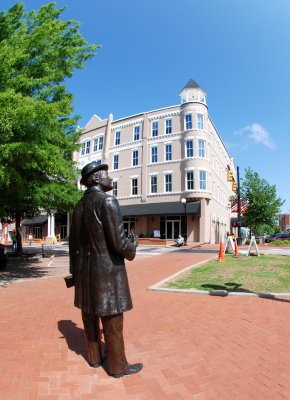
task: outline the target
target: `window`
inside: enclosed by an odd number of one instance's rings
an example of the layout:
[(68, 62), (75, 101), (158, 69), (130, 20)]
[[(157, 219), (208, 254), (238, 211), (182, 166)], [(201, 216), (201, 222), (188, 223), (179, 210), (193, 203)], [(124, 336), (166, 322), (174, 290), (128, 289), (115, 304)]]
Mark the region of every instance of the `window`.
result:
[(201, 190), (206, 190), (206, 171), (199, 171), (200, 187)]
[(167, 134), (171, 134), (172, 132), (172, 119), (166, 119), (165, 122), (165, 133)]
[(98, 136), (100, 137), (95, 138), (94, 141), (93, 151), (96, 152), (94, 151), (99, 151), (103, 149), (103, 138), (104, 140), (103, 136)]
[(187, 141), (186, 142), (186, 157), (193, 157), (194, 153), (193, 152), (193, 140), (189, 140)]
[(187, 180), (187, 190), (193, 190), (194, 188), (194, 171), (188, 171), (186, 176)]
[(155, 146), (156, 147), (151, 147), (151, 163), (156, 163), (158, 159), (157, 152), (157, 147)]
[(172, 160), (172, 145), (170, 144), (166, 144), (165, 147), (165, 160), (168, 161)]
[(157, 176), (151, 176), (151, 193), (157, 193)]
[(140, 138), (140, 126), (135, 126), (134, 129), (134, 141), (138, 141)]
[(113, 163), (113, 170), (117, 170), (119, 167), (119, 156), (117, 153), (115, 156), (114, 154)]
[(119, 145), (120, 143), (121, 132), (120, 131), (116, 131), (115, 136), (115, 145)]
[(154, 137), (158, 136), (158, 121), (154, 121), (153, 123), (152, 121), (152, 137)]
[(170, 174), (166, 174), (165, 177), (165, 192), (172, 192), (172, 175)]
[(137, 166), (138, 164), (138, 150), (133, 150), (132, 157), (132, 164), (133, 166)]
[(117, 181), (113, 181), (113, 187), (112, 192), (113, 196), (117, 197), (117, 188), (118, 184), (117, 186)]
[(138, 195), (138, 180), (137, 178), (133, 178), (131, 181), (131, 187), (132, 195)]
[(86, 141), (88, 142), (83, 142), (81, 148), (81, 155), (89, 154), (90, 152), (90, 141)]
[(200, 139), (199, 141), (198, 139), (199, 149), (199, 157), (205, 157), (205, 140)]
[(185, 119), (186, 126), (186, 130), (188, 130), (192, 129), (192, 115), (190, 114), (186, 114)]
[(198, 129), (204, 129), (204, 116), (201, 114), (197, 114), (197, 121)]

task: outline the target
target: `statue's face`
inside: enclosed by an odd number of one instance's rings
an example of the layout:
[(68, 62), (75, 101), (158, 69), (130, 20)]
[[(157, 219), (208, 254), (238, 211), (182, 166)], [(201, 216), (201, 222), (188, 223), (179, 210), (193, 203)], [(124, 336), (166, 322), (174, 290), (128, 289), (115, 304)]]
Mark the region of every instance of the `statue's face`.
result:
[(105, 192), (109, 191), (113, 189), (113, 181), (109, 176), (107, 171), (103, 170), (101, 172), (100, 170), (99, 184), (100, 188)]

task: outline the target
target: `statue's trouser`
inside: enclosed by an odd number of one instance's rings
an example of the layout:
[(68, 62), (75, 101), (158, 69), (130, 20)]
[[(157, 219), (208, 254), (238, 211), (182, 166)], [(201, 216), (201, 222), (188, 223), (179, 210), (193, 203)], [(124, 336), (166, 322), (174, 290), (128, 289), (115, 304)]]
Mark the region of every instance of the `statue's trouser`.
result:
[(107, 372), (110, 374), (118, 374), (122, 373), (126, 370), (128, 363), (125, 354), (123, 334), (123, 313), (110, 316), (102, 316), (100, 317), (94, 314), (89, 314), (82, 310), (82, 316), (84, 327), (84, 334), (87, 347), (88, 356), (88, 360), (91, 365), (101, 364), (104, 358), (101, 342), (100, 319), (102, 323), (104, 339), (107, 351)]

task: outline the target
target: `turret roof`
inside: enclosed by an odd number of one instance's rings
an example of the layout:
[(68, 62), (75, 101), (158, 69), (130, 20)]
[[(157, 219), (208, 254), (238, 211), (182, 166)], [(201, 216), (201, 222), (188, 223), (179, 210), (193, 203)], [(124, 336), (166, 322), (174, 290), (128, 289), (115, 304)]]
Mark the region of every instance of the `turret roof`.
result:
[(182, 90), (182, 91), (186, 89), (193, 88), (198, 88), (203, 89), (192, 79), (190, 79), (188, 83), (186, 85)]

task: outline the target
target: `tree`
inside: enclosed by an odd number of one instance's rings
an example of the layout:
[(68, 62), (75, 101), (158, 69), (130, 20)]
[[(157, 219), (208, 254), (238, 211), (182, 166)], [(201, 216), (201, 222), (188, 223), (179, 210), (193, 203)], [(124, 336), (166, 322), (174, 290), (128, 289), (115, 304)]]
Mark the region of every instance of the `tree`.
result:
[[(72, 76), (74, 71), (84, 67), (84, 62), (93, 56), (98, 46), (88, 44), (79, 32), (79, 23), (73, 20), (61, 21), (60, 16), (64, 9), (57, 9), (53, 2), (27, 13), (22, 5), (17, 3), (6, 12), (0, 12), (0, 189), (1, 193), (0, 204), (0, 216), (9, 215), (16, 219), (16, 228), (18, 233), (21, 218), (35, 216), (40, 209), (66, 211), (71, 209), (79, 197), (79, 192), (75, 184), (78, 173), (71, 154), (79, 148), (77, 143), (79, 134), (76, 128), (77, 118), (73, 113), (72, 96), (67, 90), (64, 80)], [(18, 237), (18, 250), (21, 250), (21, 241)]]
[(279, 213), (284, 201), (277, 197), (276, 189), (275, 185), (270, 185), (266, 180), (261, 178), (258, 173), (248, 168), (245, 172), (245, 177), (242, 181), (241, 190), (241, 197), (248, 201), (247, 213), (243, 215), (243, 219), (248, 227), (257, 234), (261, 234), (268, 233), (276, 227)]

